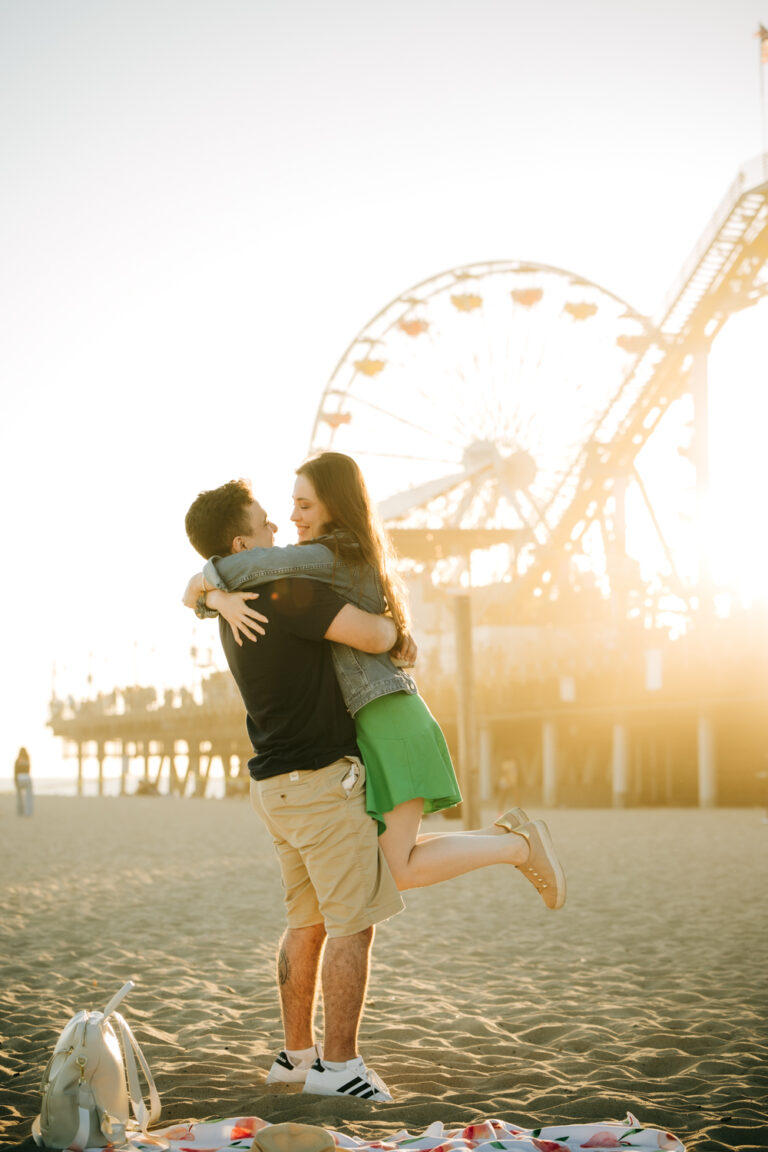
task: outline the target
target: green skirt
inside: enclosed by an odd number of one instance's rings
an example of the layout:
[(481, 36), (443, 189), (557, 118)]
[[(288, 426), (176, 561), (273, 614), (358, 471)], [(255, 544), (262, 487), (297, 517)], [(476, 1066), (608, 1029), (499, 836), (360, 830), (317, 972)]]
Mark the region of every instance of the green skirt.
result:
[(425, 814), (453, 806), (461, 802), (460, 790), (443, 734), (420, 695), (399, 692), (377, 698), (364, 706), (355, 716), (357, 740), (366, 768), (366, 809), (379, 825), (379, 835), (386, 829), (384, 815), (402, 802), (418, 798), (423, 798), (423, 810)]

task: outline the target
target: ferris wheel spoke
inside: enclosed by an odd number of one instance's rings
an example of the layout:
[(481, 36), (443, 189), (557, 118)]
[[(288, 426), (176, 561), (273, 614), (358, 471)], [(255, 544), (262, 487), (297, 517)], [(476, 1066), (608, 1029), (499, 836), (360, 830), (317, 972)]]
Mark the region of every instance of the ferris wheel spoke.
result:
[(477, 489), (473, 484), (467, 483), (465, 486), (465, 490), (461, 495), (457, 505), (453, 510), (450, 516), (450, 525), (456, 527), (460, 527), (466, 514), (469, 510), (477, 495)]
[[(465, 406), (460, 402), (462, 397), (475, 392), (463, 371), (454, 365), (445, 364), (440, 375), (440, 380), (448, 386), (440, 395), (440, 409), (452, 413), (453, 424), (452, 429), (454, 436), (458, 435), (460, 444), (455, 439), (446, 441), (458, 447), (463, 450), (474, 437), (464, 415)], [(449, 391), (457, 398), (455, 403), (451, 406)], [(428, 399), (434, 405), (434, 395)]]
[[(462, 372), (455, 362), (450, 362), (433, 331), (428, 329), (429, 341), (435, 361), (441, 365), (441, 379), (447, 386), (445, 390), (441, 395), (441, 402), (449, 409), (457, 413), (461, 406), (461, 399), (462, 393), (458, 386), (462, 383), (466, 389), (466, 381)], [(465, 432), (462, 422), (457, 417), (455, 426), (461, 434)]]
[[(350, 445), (347, 449), (348, 454), (357, 457), (369, 457), (375, 459), (403, 461), (414, 463), (422, 462), (424, 457), (394, 452), (379, 452), (367, 448)], [(451, 458), (447, 457), (441, 458), (436, 456), (431, 459), (437, 464), (455, 468), (458, 462), (455, 457)]]
[(427, 393), (420, 384), (412, 387), (410, 395), (418, 397), (425, 401), (429, 405), (434, 404), (434, 395)]
[(462, 446), (447, 440), (438, 433), (433, 430), (424, 427), (406, 419), (398, 414), (370, 402), (355, 394), (354, 399), (356, 403), (393, 421), (404, 426), (412, 429), (428, 437), (458, 448)]

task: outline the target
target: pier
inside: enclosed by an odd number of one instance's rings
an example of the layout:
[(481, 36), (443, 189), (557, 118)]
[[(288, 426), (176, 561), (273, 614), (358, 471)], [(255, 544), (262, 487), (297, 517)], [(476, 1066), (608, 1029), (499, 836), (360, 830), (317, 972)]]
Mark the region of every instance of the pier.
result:
[[(454, 758), (462, 766), (462, 792), (484, 806), (502, 800), (505, 787), (517, 803), (549, 807), (714, 806), (765, 805), (768, 786), (768, 619), (754, 611), (671, 640), (666, 633), (626, 627), (621, 633), (505, 625), (474, 604), (473, 651), (474, 687), (470, 687), (472, 728), (462, 750), (460, 687), (455, 661), (455, 639), (448, 629), (423, 635), (417, 677), (421, 691), (445, 733)], [(51, 701), (49, 727), (65, 744), (65, 754), (75, 762), (79, 792), (83, 789), (85, 760), (97, 761), (99, 793), (103, 791), (106, 763), (120, 764), (121, 792), (138, 775), (138, 791), (205, 797), (213, 769), (223, 772), (225, 795), (247, 794), (249, 747), (242, 704), (229, 672), (215, 672), (202, 682), (201, 700), (186, 686), (160, 695), (153, 687), (125, 687), (92, 699)], [(444, 601), (443, 613), (452, 611), (452, 602)]]

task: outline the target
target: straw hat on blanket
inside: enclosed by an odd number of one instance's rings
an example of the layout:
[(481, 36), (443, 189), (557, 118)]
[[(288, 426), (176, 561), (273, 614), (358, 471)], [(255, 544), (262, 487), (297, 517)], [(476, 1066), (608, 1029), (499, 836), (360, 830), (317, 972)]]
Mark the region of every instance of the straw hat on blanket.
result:
[(268, 1126), (258, 1132), (251, 1146), (250, 1152), (336, 1152), (336, 1145), (329, 1132), (317, 1126), (288, 1122)]

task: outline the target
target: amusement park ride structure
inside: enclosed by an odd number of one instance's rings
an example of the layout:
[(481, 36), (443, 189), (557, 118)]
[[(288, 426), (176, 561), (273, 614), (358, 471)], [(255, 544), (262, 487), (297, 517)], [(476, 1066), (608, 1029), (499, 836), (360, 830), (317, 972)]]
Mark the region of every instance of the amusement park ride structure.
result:
[[(557, 268), (506, 261), (457, 268), (419, 284), (391, 302), (351, 341), (323, 393), (312, 434), (311, 451), (330, 449), (351, 453), (362, 463), (400, 556), (423, 565), (429, 562), (437, 578), (454, 585), (481, 571), (480, 582), (506, 580), (511, 601), (519, 605), (558, 600), (580, 569), (590, 568), (604, 596), (621, 594), (621, 573), (628, 572), (625, 494), (634, 486), (661, 545), (667, 568), (655, 578), (688, 609), (708, 595), (707, 561), (701, 553), (694, 586), (681, 579), (657, 509), (650, 500), (638, 459), (665, 417), (687, 396), (687, 418), (693, 417), (693, 482), (700, 496), (707, 486), (707, 357), (713, 340), (732, 313), (756, 303), (768, 290), (768, 154), (743, 167), (692, 253), (658, 317), (650, 322), (600, 287)], [(502, 562), (470, 565), (470, 557), (481, 550), (501, 551)], [(397, 477), (404, 474), (419, 479), (415, 486), (397, 492)]]
[[(724, 793), (729, 803), (754, 802), (764, 758), (766, 695), (759, 682), (764, 655), (743, 666), (728, 666), (710, 643), (712, 590), (703, 549), (691, 579), (679, 571), (664, 529), (669, 493), (654, 499), (643, 461), (654, 442), (663, 444), (688, 470), (686, 482), (701, 497), (707, 486), (707, 358), (712, 342), (732, 313), (757, 303), (768, 291), (768, 153), (743, 168), (702, 236), (657, 318), (651, 322), (599, 285), (559, 269), (539, 264), (498, 261), (458, 268), (425, 281), (392, 301), (351, 342), (322, 393), (310, 449), (346, 451), (359, 459), (398, 552), (444, 606), (440, 588), (454, 591), (456, 671), (444, 701), (432, 701), (443, 725), (455, 731), (468, 820), (476, 827), (479, 793), (488, 798), (493, 764), (510, 751), (523, 763), (523, 803), (605, 803), (606, 785), (613, 803), (716, 803), (715, 734), (721, 732), (732, 766)], [(107, 758), (120, 757), (123, 791), (131, 758), (143, 761), (142, 788), (157, 789), (167, 768), (168, 789), (204, 795), (212, 762), (221, 761), (228, 792), (246, 785), (243, 709), (229, 676), (218, 672), (204, 681), (202, 702), (184, 690), (157, 703), (154, 689), (126, 688), (97, 701), (51, 701), (50, 728), (76, 749), (80, 793), (88, 747), (95, 748), (101, 794)], [(579, 652), (597, 632), (584, 604), (608, 606), (609, 642), (584, 672), (578, 701), (559, 666), (506, 669), (489, 673), (480, 734), (475, 728), (469, 589), (505, 605), (495, 623), (534, 625), (531, 631), (546, 641), (549, 625), (580, 622)], [(693, 641), (661, 692), (629, 664), (662, 654), (637, 645), (638, 607), (674, 597)], [(655, 572), (633, 550), (630, 495), (660, 543)], [(557, 732), (570, 742), (560, 757)], [(186, 762), (183, 779), (176, 769), (178, 755)], [(683, 443), (692, 418), (693, 443)]]

